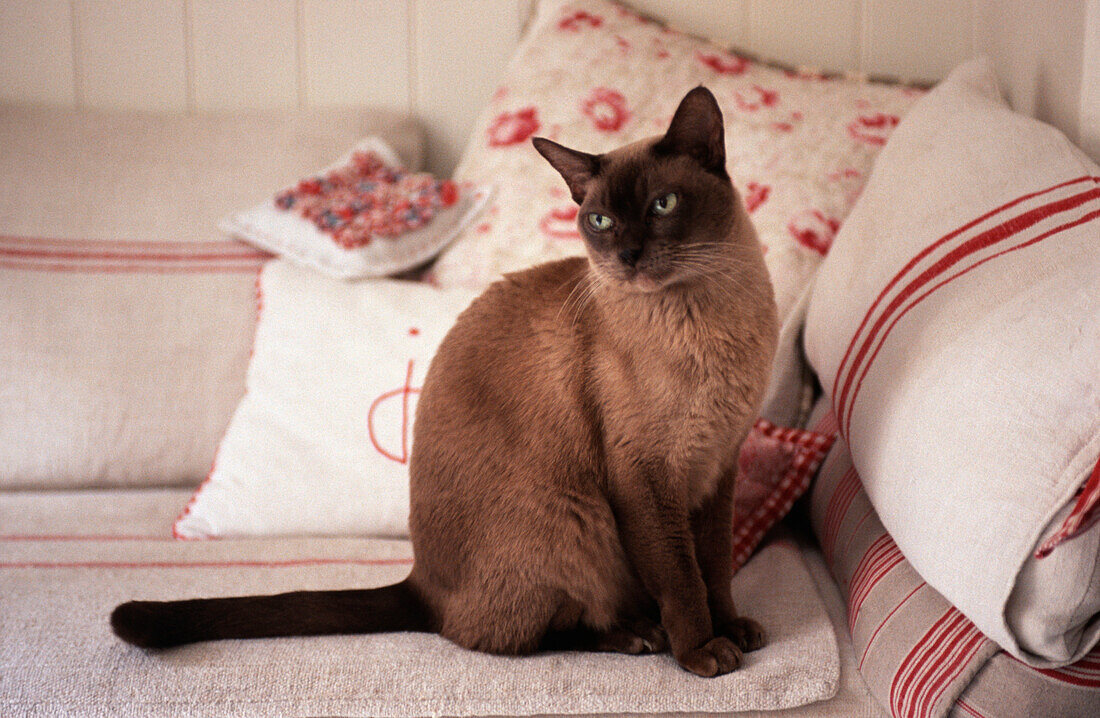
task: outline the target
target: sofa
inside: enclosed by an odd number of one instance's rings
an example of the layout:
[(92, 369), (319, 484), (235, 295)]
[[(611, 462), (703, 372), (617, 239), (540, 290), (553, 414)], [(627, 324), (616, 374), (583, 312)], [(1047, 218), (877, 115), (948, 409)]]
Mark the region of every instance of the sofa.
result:
[[(434, 265), (406, 276), (407, 281), (474, 291), (505, 270), (582, 251), (571, 235), (568, 202), (525, 143), (538, 126), (597, 151), (649, 133), (675, 98), (649, 99), (646, 69), (634, 63), (636, 82), (557, 109), (554, 93), (576, 93), (570, 81), (601, 89), (608, 65), (568, 78), (551, 67), (557, 42), (605, 57), (651, 43), (656, 56), (688, 57), (674, 81), (726, 87), (731, 137), (743, 139), (734, 180), (760, 229), (785, 325), (763, 416), (776, 424), (837, 437), (814, 480), (733, 580), (739, 607), (765, 624), (773, 640), (732, 675), (710, 681), (685, 675), (667, 655), (638, 657), (560, 653), (513, 659), (465, 652), (432, 635), (398, 634), (226, 641), (148, 652), (124, 644), (112, 634), (106, 617), (121, 601), (386, 585), (404, 578), (413, 560), (407, 538), (337, 532), (325, 536), (279, 531), (184, 537), (178, 527), (209, 473), (246, 386), (265, 273), (287, 261), (218, 233), (218, 220), (270, 197), (372, 135), (382, 138), (414, 169), (425, 164), (425, 137), (414, 119), (377, 110), (170, 116), (0, 107), (0, 170), (6, 190), (0, 198), (0, 572), (0, 714), (122, 716), (705, 714), (757, 716), (1096, 715), (1100, 707), (1100, 661), (1095, 650), (1095, 618), (1085, 617), (1071, 656), (1057, 662), (1022, 652), (992, 633), (951, 580), (928, 580), (921, 545), (882, 492), (861, 416), (847, 429), (841, 387), (833, 385), (828, 327), (841, 315), (858, 325), (859, 310), (821, 311), (819, 272), (848, 288), (850, 267), (872, 267), (874, 256), (830, 251), (884, 231), (872, 211), (855, 209), (865, 187), (881, 187), (879, 153), (913, 106), (927, 98), (923, 88), (829, 78), (728, 54), (600, 0), (572, 3), (543, 2), (501, 88), (483, 111), (455, 177), (496, 187), (491, 203)], [(1094, 539), (1100, 525), (1075, 526), (1074, 547)], [(1088, 492), (1085, 484), (1054, 522), (1062, 526)], [(768, 86), (806, 105), (795, 111), (770, 97)], [(318, 511), (307, 499), (286, 509), (292, 513)]]

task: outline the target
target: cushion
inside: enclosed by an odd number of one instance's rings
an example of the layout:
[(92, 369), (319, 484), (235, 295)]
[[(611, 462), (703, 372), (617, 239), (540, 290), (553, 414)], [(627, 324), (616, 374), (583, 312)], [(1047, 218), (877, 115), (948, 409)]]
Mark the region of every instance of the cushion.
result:
[(556, 172), (532, 149), (530, 136), (544, 136), (583, 151), (601, 152), (665, 131), (679, 99), (692, 87), (704, 83), (717, 97), (725, 119), (728, 169), (758, 229), (775, 288), (781, 319), (785, 318), (804, 289), (857, 195), (886, 136), (921, 92), (909, 88), (786, 71), (756, 62), (642, 17), (608, 0), (543, 0), (489, 105), (481, 113), (456, 171), (456, 178), (500, 186), (486, 217), (464, 232), (437, 262), (433, 274), (440, 284), (482, 287), (502, 273), (543, 261), (584, 253), (576, 224), (577, 209)]
[(308, 176), (254, 207), (225, 218), (218, 227), (234, 237), (330, 275), (347, 278), (388, 276), (414, 270), (435, 256), (484, 206), (489, 190), (408, 171), (392, 148), (379, 138), (371, 136), (357, 143), (350, 151), (316, 175)]
[[(332, 280), (282, 259), (265, 266), (260, 281), (263, 308), (247, 380), (248, 392), (231, 420), (212, 471), (175, 525), (176, 536), (189, 538), (283, 535), (343, 535), (406, 536), (409, 510), (408, 464), (417, 394), (438, 344), (474, 295), (461, 287), (444, 290), (426, 284), (388, 280), (348, 283)], [(767, 533), (804, 491), (832, 439), (812, 432), (788, 429), (760, 419), (743, 447), (735, 498), (734, 559), (741, 566)]]
[(508, 715), (702, 711), (719, 713), (794, 707), (830, 698), (837, 689), (839, 661), (833, 628), (796, 548), (789, 540), (770, 544), (735, 577), (732, 587), (738, 605), (768, 628), (771, 643), (746, 657), (740, 670), (712, 681), (685, 673), (669, 654), (639, 657), (614, 654), (549, 653), (528, 658), (494, 656), (463, 650), (435, 635), (407, 633), (211, 642), (151, 653), (124, 644), (111, 634), (107, 618), (113, 606), (124, 600), (378, 586), (402, 580), (410, 570), (412, 555), (409, 541), (358, 538), (173, 541), (169, 532), (172, 517), (187, 492), (178, 490), (0, 491), (0, 580), (5, 588), (0, 594), (0, 715), (36, 714), (165, 717)]
[(903, 553), (922, 576), (986, 634), (1020, 659), (1043, 666), (1080, 660), (1100, 638), (1099, 529), (1082, 521), (1078, 535), (1057, 545), (1048, 558), (1036, 558), (1039, 549), (1064, 528), (1100, 458), (1100, 294), (1095, 289), (1100, 270), (1100, 170), (1053, 128), (1009, 111), (997, 92), (993, 72), (985, 60), (963, 65), (910, 111), (882, 152), (868, 184), (819, 271), (807, 315), (805, 342), (808, 357), (834, 403), (840, 426), (872, 503)]
[(261, 199), (333, 158), (372, 130), (387, 138), (414, 166), (420, 156), (420, 133), (403, 118), (360, 111), (183, 117), (122, 113), (82, 113), (1, 107), (0, 116), (0, 174), (5, 190), (0, 195), (0, 487), (54, 487), (195, 484), (207, 473), (218, 440), (241, 394), (255, 319), (255, 280), (267, 255), (220, 236), (215, 227), (217, 218)]
[[(1042, 669), (1029, 667), (999, 648), (918, 574), (881, 522), (861, 484), (845, 442), (837, 440), (816, 477), (811, 492), (811, 522), (826, 561), (846, 601), (847, 622), (840, 630), (851, 635), (857, 668), (880, 704), (895, 716), (1003, 716), (1024, 718), (1035, 715), (1090, 716), (1100, 702), (1100, 648), (1067, 667)], [(810, 419), (822, 433), (838, 425), (828, 400), (821, 400)]]

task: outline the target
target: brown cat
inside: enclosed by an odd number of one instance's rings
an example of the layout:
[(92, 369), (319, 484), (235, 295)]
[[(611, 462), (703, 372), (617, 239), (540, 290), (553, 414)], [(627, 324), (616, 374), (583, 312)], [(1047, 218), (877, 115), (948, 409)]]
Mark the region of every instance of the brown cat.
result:
[(117, 635), (141, 647), (161, 647), (220, 638), (391, 631), (434, 631), (466, 648), (517, 655), (545, 648), (574, 648), (642, 653), (670, 649), (681, 666), (704, 677), (730, 672), (765, 639), (759, 624), (737, 615), (730, 593), (733, 485), (738, 451), (758, 411), (776, 345), (777, 315), (758, 240), (726, 171), (721, 113), (711, 92), (699, 86), (684, 97), (666, 134), (601, 155), (585, 154), (537, 137), (535, 147), (563, 176), (580, 208), (578, 221), (589, 255), (533, 267), (494, 284), (459, 317), (431, 364), (418, 405), (411, 462), (411, 533), (416, 559), (410, 576), (400, 584), (371, 590), (300, 592), (275, 596), (123, 604), (110, 617)]

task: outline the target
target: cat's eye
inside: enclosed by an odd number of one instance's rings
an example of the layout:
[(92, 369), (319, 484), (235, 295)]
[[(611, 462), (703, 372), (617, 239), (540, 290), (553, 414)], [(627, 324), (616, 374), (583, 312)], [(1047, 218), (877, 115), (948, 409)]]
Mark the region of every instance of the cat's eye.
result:
[(652, 209), (655, 214), (662, 216), (667, 215), (673, 211), (677, 205), (678, 201), (678, 196), (674, 193), (670, 193), (653, 201)]
[(587, 216), (587, 221), (590, 227), (596, 231), (605, 231), (610, 229), (613, 225), (613, 220), (608, 216), (597, 213), (589, 213)]

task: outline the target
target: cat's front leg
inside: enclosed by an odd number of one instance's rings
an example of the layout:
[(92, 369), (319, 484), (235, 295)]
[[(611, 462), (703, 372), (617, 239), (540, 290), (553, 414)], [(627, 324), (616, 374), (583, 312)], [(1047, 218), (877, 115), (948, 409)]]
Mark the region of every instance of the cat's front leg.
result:
[(610, 473), (610, 493), (622, 543), (631, 562), (646, 589), (659, 605), (662, 623), (667, 633), (672, 653), (683, 668), (704, 677), (721, 675), (736, 669), (741, 663), (741, 650), (727, 637), (714, 635), (707, 599), (707, 590), (696, 556), (689, 512), (663, 460), (619, 457)]
[(731, 593), (732, 567), (732, 552), (735, 470), (725, 473), (719, 482), (716, 492), (692, 515), (692, 525), (695, 542), (696, 554), (707, 590), (707, 597), (715, 635), (729, 637), (743, 652), (753, 651), (766, 644), (766, 635), (760, 624), (753, 620), (738, 615)]

